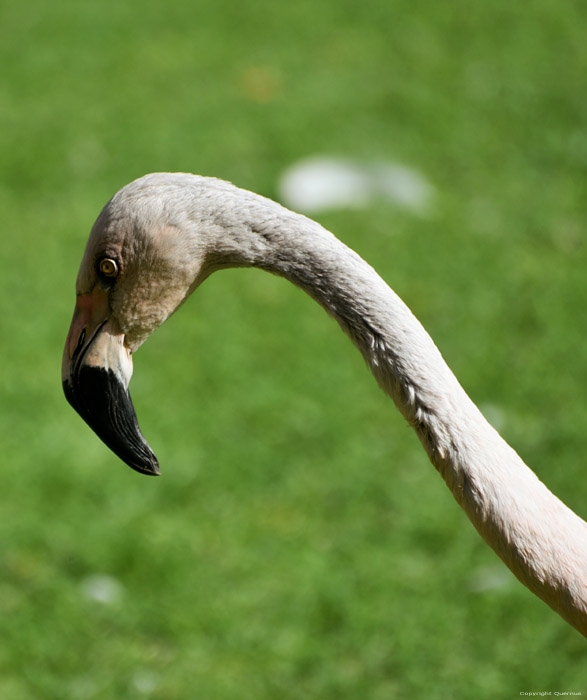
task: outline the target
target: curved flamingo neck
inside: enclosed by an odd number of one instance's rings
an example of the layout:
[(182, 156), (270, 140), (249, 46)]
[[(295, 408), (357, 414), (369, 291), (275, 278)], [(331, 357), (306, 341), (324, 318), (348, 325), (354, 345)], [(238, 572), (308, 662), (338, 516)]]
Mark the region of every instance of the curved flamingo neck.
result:
[(404, 303), (363, 259), (315, 222), (288, 212), (283, 221), (272, 219), (257, 227), (268, 244), (264, 256), (251, 264), (285, 277), (306, 291), (334, 317), (361, 352), (381, 387), (392, 399), (418, 435), (431, 460), (480, 534), (521, 581), (579, 631), (587, 637), (587, 524), (553, 495), (487, 421), (460, 385), (427, 332)]

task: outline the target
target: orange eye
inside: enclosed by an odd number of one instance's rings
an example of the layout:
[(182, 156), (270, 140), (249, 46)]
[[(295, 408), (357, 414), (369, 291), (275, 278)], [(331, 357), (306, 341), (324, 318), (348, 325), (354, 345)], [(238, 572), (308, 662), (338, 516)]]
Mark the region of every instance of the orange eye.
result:
[(115, 260), (107, 258), (100, 260), (99, 266), (100, 272), (107, 277), (116, 277), (118, 273), (118, 266)]

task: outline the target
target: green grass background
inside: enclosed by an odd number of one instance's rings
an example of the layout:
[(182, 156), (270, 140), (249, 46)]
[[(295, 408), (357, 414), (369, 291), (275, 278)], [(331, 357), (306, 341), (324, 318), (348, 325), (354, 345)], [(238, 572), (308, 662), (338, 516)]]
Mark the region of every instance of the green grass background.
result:
[[(468, 522), (390, 401), (380, 393), (358, 354), (318, 306), (284, 281), (252, 270), (228, 271), (213, 277), (138, 353), (131, 387), (141, 425), (162, 463), (162, 478), (147, 479), (122, 466), (66, 404), (60, 387), (61, 354), (74, 303), (74, 281), (89, 229), (104, 202), (127, 181), (153, 170), (181, 170), (219, 176), (274, 198), (280, 173), (299, 158), (319, 153), (400, 162), (425, 174), (436, 189), (436, 207), (424, 218), (380, 201), (363, 210), (323, 214), (319, 220), (372, 263), (418, 315), (475, 401), (497, 420), (504, 435), (555, 493), (584, 518), (587, 514), (586, 437), (587, 10), (578, 0), (421, 3), (404, 0), (298, 0), (293, 3), (238, 0), (104, 0), (94, 3), (5, 2), (0, 5), (0, 202), (2, 233), (0, 288), (1, 487), (0, 492), (0, 697), (12, 700), (111, 698), (288, 700), (514, 698), (527, 691), (587, 691), (585, 640), (513, 579)], [(103, 604), (86, 595), (88, 581), (99, 574), (118, 584), (117, 595)]]

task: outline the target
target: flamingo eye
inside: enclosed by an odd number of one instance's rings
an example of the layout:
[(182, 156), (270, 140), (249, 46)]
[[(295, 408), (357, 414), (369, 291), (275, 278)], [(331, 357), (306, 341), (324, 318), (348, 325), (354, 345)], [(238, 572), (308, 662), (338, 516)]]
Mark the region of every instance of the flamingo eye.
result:
[(109, 258), (105, 258), (100, 261), (99, 265), (99, 269), (102, 274), (107, 277), (112, 278), (116, 277), (118, 274), (118, 266), (115, 260)]

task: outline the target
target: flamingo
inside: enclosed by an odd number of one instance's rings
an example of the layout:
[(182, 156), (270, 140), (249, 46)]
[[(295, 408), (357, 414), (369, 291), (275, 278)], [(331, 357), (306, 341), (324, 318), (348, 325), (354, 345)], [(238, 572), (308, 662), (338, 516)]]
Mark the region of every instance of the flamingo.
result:
[(256, 267), (281, 276), (303, 289), (333, 316), (360, 351), (376, 379), (414, 429), (433, 464), (476, 529), (523, 584), (587, 637), (587, 523), (558, 499), (498, 434), (465, 392), (420, 322), (368, 263), (315, 221), (292, 212), (275, 202), (221, 180), (184, 173), (153, 173), (135, 180), (117, 192), (100, 213), (90, 234), (76, 281), (77, 300), (63, 355), (62, 378), (66, 399), (111, 450), (136, 471), (152, 475), (160, 473), (158, 461), (141, 432), (128, 389), (133, 367), (132, 355), (213, 271), (231, 267)]

